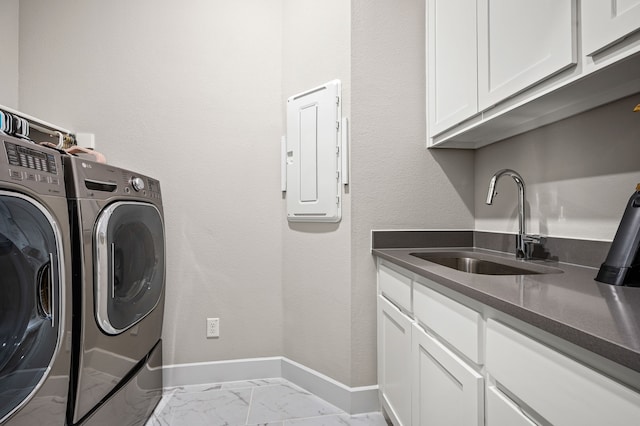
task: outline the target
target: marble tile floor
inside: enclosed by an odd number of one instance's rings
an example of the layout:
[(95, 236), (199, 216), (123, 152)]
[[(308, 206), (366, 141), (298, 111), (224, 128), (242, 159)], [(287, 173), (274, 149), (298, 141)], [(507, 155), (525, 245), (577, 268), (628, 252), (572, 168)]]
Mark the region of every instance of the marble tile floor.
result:
[(388, 426), (380, 412), (355, 415), (350, 415), (303, 389), (282, 378), (256, 380), (203, 385), (184, 386), (165, 389), (164, 396), (145, 426), (237, 426), (254, 425), (277, 426), (351, 426)]

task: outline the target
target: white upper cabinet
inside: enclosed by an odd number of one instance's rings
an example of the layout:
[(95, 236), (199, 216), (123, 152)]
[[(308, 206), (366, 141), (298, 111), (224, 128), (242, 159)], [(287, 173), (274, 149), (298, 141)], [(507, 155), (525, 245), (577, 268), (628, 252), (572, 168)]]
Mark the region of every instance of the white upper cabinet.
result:
[(628, 36), (640, 29), (640, 0), (590, 0), (581, 2), (582, 26), (582, 34), (583, 48), (585, 55), (590, 56), (596, 55), (605, 49), (621, 41)]
[(475, 149), (566, 118), (640, 91), (640, 0), (428, 0), (427, 15), (427, 101), (429, 146)]
[(577, 63), (575, 0), (478, 0), (478, 73), (479, 109), (483, 110), (539, 82), (548, 78)]
[(427, 40), (428, 70), (428, 109), (430, 134), (436, 134), (478, 113), (477, 94), (477, 61), (476, 0), (428, 0)]

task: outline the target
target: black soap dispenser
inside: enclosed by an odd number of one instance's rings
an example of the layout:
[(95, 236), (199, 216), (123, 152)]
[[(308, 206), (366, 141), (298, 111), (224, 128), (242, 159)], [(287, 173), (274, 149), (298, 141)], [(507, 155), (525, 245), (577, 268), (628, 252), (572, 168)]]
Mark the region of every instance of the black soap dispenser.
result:
[(640, 286), (640, 184), (638, 184), (635, 192), (630, 198), (611, 246), (605, 261), (601, 266), (596, 278), (594, 278), (598, 281), (609, 284), (623, 286)]

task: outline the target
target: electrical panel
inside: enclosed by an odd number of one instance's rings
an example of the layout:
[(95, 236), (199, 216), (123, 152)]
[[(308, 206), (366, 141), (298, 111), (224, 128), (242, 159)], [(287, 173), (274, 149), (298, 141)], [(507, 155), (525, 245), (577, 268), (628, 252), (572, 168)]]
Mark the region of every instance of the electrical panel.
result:
[(341, 221), (342, 149), (341, 84), (339, 80), (334, 80), (323, 85), (291, 97), (287, 101), (287, 129), (284, 154), (285, 159), (286, 185), (287, 211), (288, 220), (294, 222), (337, 222)]

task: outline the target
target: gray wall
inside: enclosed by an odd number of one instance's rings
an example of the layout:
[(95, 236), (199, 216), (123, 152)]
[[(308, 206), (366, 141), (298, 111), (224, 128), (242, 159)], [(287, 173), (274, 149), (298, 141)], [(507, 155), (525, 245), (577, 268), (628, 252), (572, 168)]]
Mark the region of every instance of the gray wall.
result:
[[(308, 223), (287, 223), (286, 218), (286, 202), (282, 202), (280, 219), (283, 224), (282, 244), (284, 340), (284, 355), (346, 384), (351, 382), (351, 348), (350, 317), (351, 313), (350, 280), (351, 249), (350, 244), (351, 222), (351, 193), (345, 193), (342, 199), (342, 221), (336, 224)], [(284, 0), (283, 47), (283, 108), (287, 98), (333, 79), (341, 79), (343, 98), (342, 103), (343, 115), (350, 116), (350, 4), (342, 0)]]
[(640, 179), (640, 113), (632, 112), (634, 106), (640, 103), (640, 93), (610, 104), (483, 148), (476, 152), (475, 167), (475, 199), (476, 229), (501, 232), (517, 232), (517, 195), (516, 186), (511, 178), (505, 177), (498, 183), (498, 194), (492, 206), (485, 205), (488, 182), (493, 173), (502, 168), (513, 168), (521, 174), (527, 186), (528, 227), (531, 232), (550, 236), (611, 241), (615, 234), (626, 204)]
[(341, 1), (285, 0), (283, 88), (284, 98), (336, 77), (343, 81), (343, 114), (351, 119), (351, 182), (344, 195), (343, 220), (338, 224), (284, 224), (283, 240), (284, 355), (351, 386), (363, 386), (377, 383), (376, 373), (375, 262), (370, 253), (370, 231), (374, 228), (473, 228), (473, 152), (433, 152), (425, 150), (425, 90), (424, 1), (404, 0), (400, 2)]
[(375, 263), (370, 251), (370, 229), (473, 229), (473, 151), (442, 151), (426, 150), (425, 89), (425, 13), (423, 0), (380, 1), (352, 0), (352, 140), (351, 151), (352, 173), (352, 252), (351, 285), (352, 386), (376, 384), (375, 292), (376, 288)]
[[(166, 315), (164, 325), (166, 364), (282, 355), (282, 217), (280, 193), (279, 155), (281, 131), (282, 7), (281, 0), (191, 0), (178, 2), (145, 0), (75, 1), (20, 0), (20, 105), (25, 112), (71, 129), (95, 133), (97, 149), (104, 152), (111, 163), (160, 178), (166, 215), (167, 264)], [(205, 317), (220, 317), (220, 339), (205, 339)]]
[(0, 60), (0, 93), (0, 105), (16, 109), (18, 108), (18, 54), (19, 14), (19, 0), (4, 0), (0, 2), (0, 52), (2, 52), (2, 56)]

